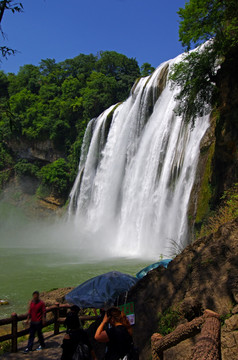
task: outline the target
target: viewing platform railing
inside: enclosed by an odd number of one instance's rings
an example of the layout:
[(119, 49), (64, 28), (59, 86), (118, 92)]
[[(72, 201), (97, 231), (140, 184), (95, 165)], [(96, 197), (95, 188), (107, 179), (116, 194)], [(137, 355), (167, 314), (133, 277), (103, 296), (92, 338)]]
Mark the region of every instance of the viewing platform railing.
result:
[[(16, 313), (12, 313), (11, 317), (3, 319), (0, 319), (0, 326), (11, 325), (11, 333), (0, 336), (0, 343), (5, 342), (3, 341), (11, 340), (11, 352), (17, 352), (18, 348), (18, 343), (17, 339), (28, 334), (30, 328), (28, 327), (25, 329), (18, 331), (18, 323), (27, 320), (27, 314), (17, 315)], [(54, 305), (46, 308), (46, 314), (52, 313), (53, 317), (46, 321), (43, 327), (46, 327), (50, 325), (54, 324), (54, 335), (58, 335), (59, 333), (60, 324), (63, 324), (65, 320), (65, 317), (60, 317), (60, 312), (65, 311), (71, 307), (69, 304), (59, 304), (57, 303)], [(98, 316), (85, 316), (87, 315), (79, 317), (81, 321), (89, 321), (96, 320)]]

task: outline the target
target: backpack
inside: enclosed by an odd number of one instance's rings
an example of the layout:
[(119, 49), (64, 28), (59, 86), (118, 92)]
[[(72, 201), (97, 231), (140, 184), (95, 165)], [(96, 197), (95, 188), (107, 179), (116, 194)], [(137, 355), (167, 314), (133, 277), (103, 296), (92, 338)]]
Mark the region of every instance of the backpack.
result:
[(89, 360), (90, 358), (90, 353), (89, 349), (87, 345), (82, 343), (79, 343), (73, 355), (72, 360)]

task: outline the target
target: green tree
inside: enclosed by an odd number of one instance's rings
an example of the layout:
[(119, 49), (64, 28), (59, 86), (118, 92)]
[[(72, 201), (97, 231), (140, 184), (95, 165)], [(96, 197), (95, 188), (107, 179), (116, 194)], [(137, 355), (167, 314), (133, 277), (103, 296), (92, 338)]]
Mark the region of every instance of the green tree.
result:
[(18, 161), (14, 167), (15, 170), (17, 175), (20, 176), (25, 176), (38, 177), (38, 175), (39, 167), (36, 165), (31, 163), (25, 159), (22, 159)]
[(143, 63), (140, 69), (141, 73), (141, 76), (146, 77), (144, 76), (148, 76), (150, 75), (154, 72), (155, 68), (150, 64), (146, 62), (147, 63)]
[(38, 67), (33, 65), (28, 64), (30, 65), (25, 65), (20, 67), (18, 74), (16, 75), (10, 73), (8, 76), (9, 86), (9, 94), (10, 96), (15, 94), (24, 89), (26, 89), (32, 92), (33, 93), (37, 94), (40, 88), (41, 84), (40, 71)]
[(124, 55), (113, 51), (106, 51), (100, 53), (99, 58), (96, 65), (96, 70), (101, 73), (107, 76), (112, 77), (117, 81), (117, 90), (116, 94), (117, 98), (117, 101), (121, 101), (125, 100), (128, 96), (131, 88), (136, 78), (140, 77), (140, 70), (136, 59), (132, 58), (128, 58)]
[(24, 114), (28, 109), (30, 107), (37, 101), (37, 96), (33, 94), (28, 90), (25, 88), (16, 94), (11, 97), (10, 100), (11, 108), (13, 113), (20, 114)]
[(8, 98), (8, 88), (9, 84), (8, 79), (6, 75), (3, 71), (0, 71), (0, 99), (5, 98), (5, 99)]
[(39, 91), (39, 95), (42, 101), (47, 103), (48, 102), (51, 100), (55, 99), (60, 93), (60, 87), (53, 83), (54, 84), (46, 84), (41, 86)]
[[(4, 0), (0, 1), (0, 29), (3, 40), (5, 40), (6, 36), (3, 31), (1, 25), (2, 20), (5, 12), (7, 11), (11, 11), (13, 14), (17, 12), (22, 12), (23, 10), (23, 6), (21, 2), (17, 2), (14, 0)], [(10, 48), (6, 46), (0, 46), (0, 51), (3, 57), (7, 58), (8, 56), (16, 53), (16, 50)]]
[(229, 61), (237, 54), (238, 40), (238, 2), (235, 0), (190, 0), (185, 6), (185, 8), (181, 8), (178, 13), (181, 19), (179, 31), (180, 40), (185, 48), (188, 50), (207, 41), (200, 50), (185, 54), (182, 62), (174, 65), (170, 77), (174, 85), (179, 85), (181, 90), (177, 97), (179, 103), (176, 110), (178, 114), (182, 115), (186, 121), (194, 120), (197, 115), (203, 115), (208, 112), (210, 105), (214, 105), (216, 101), (218, 89), (218, 82), (217, 71), (218, 65)]
[(56, 195), (59, 196), (67, 196), (69, 185), (70, 177), (69, 168), (66, 162), (63, 158), (60, 158), (52, 163), (45, 166), (41, 168), (39, 172), (39, 176), (41, 179), (43, 184), (49, 187), (52, 192)]
[(73, 76), (69, 76), (69, 77), (65, 79), (62, 85), (62, 97), (66, 99), (69, 98), (73, 99), (81, 94), (80, 91), (84, 85), (84, 80), (81, 76), (81, 82), (79, 78), (74, 78)]
[(82, 79), (82, 74), (85, 80), (89, 77), (92, 71), (95, 70), (96, 62), (97, 62), (97, 58), (95, 55), (91, 54), (87, 55), (83, 54), (79, 54), (79, 55), (72, 59), (67, 59), (59, 64), (63, 70), (64, 72), (66, 77), (73, 76), (73, 77), (77, 77)]
[[(0, 105), (1, 109), (0, 128), (0, 142), (6, 144), (17, 139), (39, 142), (43, 140), (48, 140), (52, 142), (52, 146), (64, 156), (67, 165), (66, 178), (62, 179), (60, 167), (61, 162), (55, 164), (51, 167), (47, 167), (42, 170), (41, 177), (42, 188), (63, 194), (65, 185), (68, 190), (77, 173), (81, 147), (86, 127), (90, 119), (97, 116), (112, 104), (125, 100), (129, 93), (130, 89), (136, 78), (140, 76), (140, 70), (135, 59), (129, 59), (124, 55), (113, 52), (102, 52), (96, 56), (91, 54), (87, 55), (81, 54), (72, 59), (68, 59), (57, 64), (54, 59), (43, 59), (38, 66), (28, 64), (21, 67), (16, 75), (11, 73), (7, 75), (0, 71)], [(7, 168), (8, 164), (15, 164), (11, 153), (5, 145), (1, 149), (1, 156), (5, 156), (0, 166)], [(31, 170), (31, 164), (24, 160), (15, 169), (22, 172)], [(56, 174), (59, 170), (60, 180), (52, 180), (52, 173)], [(33, 176), (38, 177), (38, 173), (34, 172)], [(36, 166), (42, 167), (42, 162)]]
[(87, 86), (83, 92), (83, 97), (84, 115), (88, 120), (99, 115), (103, 111), (117, 101), (117, 83), (116, 79), (112, 76), (106, 75), (102, 73), (93, 71), (90, 76), (87, 82)]
[(43, 59), (40, 61), (39, 68), (43, 76), (47, 76), (53, 72), (58, 68), (58, 66), (55, 60), (56, 59), (52, 59), (48, 58), (47, 59)]

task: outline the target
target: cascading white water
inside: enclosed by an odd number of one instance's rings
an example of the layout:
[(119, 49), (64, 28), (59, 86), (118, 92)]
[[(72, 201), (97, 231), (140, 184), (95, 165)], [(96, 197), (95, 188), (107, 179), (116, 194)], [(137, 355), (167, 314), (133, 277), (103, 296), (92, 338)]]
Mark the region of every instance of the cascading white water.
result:
[(143, 78), (134, 86), (128, 99), (123, 103), (108, 109), (96, 119), (91, 120), (85, 134), (78, 175), (70, 195), (69, 213), (71, 218), (93, 238), (98, 241), (99, 247), (105, 248), (115, 256), (132, 256), (158, 258), (160, 254), (167, 255), (175, 247), (184, 247), (188, 240), (188, 230), (187, 213), (190, 196), (196, 173), (197, 164), (199, 156), (199, 145), (209, 125), (209, 117), (200, 118), (195, 122), (195, 126), (185, 124), (180, 117), (175, 116), (174, 109), (176, 105), (175, 96), (178, 89), (172, 90), (167, 79), (170, 67), (181, 59), (181, 55), (175, 59), (161, 64), (151, 77)]

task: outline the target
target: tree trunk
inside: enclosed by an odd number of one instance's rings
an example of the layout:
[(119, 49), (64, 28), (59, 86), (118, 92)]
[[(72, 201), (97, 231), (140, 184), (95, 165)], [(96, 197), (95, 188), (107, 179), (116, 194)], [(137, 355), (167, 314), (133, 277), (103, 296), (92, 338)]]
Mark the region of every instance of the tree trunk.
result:
[(163, 337), (161, 334), (156, 333), (152, 335), (151, 339), (152, 359), (155, 360), (163, 360), (163, 352), (168, 349), (187, 339), (196, 335), (201, 331), (201, 334), (197, 343), (194, 349), (193, 356), (192, 360), (220, 360), (220, 325), (219, 314), (216, 313), (210, 310), (205, 310), (204, 315), (200, 317), (196, 318), (190, 322), (183, 324), (179, 325), (173, 332)]
[[(154, 334), (151, 339), (152, 345), (152, 349), (159, 354), (166, 350), (167, 349), (174, 346), (188, 338), (192, 337), (199, 333), (201, 329), (202, 324), (204, 323), (205, 319), (202, 315), (201, 317), (195, 319), (188, 323), (183, 324), (178, 326), (173, 332), (163, 337), (162, 338), (160, 334)], [(154, 360), (157, 357), (153, 357)]]
[(201, 333), (195, 346), (192, 358), (192, 360), (219, 360), (220, 358), (220, 322), (218, 318), (214, 317), (211, 317), (207, 318), (202, 328)]

